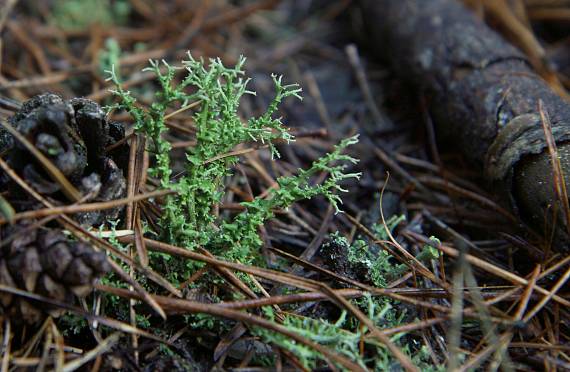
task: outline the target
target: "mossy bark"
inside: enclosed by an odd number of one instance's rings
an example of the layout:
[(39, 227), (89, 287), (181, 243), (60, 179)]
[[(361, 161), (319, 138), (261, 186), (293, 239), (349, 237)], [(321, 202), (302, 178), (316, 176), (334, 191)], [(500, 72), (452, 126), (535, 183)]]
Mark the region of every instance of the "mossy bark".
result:
[(428, 99), (430, 112), (435, 121), (439, 140), (457, 145), (467, 158), (483, 170), (498, 193), (511, 208), (531, 225), (541, 230), (545, 225), (545, 219), (549, 219), (552, 227), (552, 206), (556, 205), (560, 212), (557, 219), (559, 247), (563, 247), (567, 241), (566, 223), (554, 193), (550, 158), (538, 109), (540, 99), (551, 120), (553, 134), (560, 152), (566, 183), (570, 183), (570, 104), (557, 95), (533, 70), (523, 54), (503, 39), (461, 4), (453, 0), (362, 0), (361, 5), (363, 18), (375, 53), (389, 61), (397, 73), (423, 91)]

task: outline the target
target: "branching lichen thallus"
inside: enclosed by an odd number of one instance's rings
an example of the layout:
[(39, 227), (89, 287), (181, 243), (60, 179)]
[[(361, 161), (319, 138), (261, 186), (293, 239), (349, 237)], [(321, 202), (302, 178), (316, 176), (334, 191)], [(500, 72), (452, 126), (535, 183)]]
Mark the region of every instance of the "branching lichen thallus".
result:
[[(225, 67), (220, 59), (211, 59), (206, 67), (203, 60), (194, 58), (189, 54), (182, 67), (174, 67), (164, 62), (152, 61), (146, 70), (156, 75), (160, 88), (154, 95), (154, 102), (147, 108), (140, 107), (133, 95), (122, 87), (114, 71), (110, 71), (110, 78), (116, 86), (114, 93), (120, 99), (112, 108), (125, 110), (133, 117), (135, 132), (146, 136), (150, 143), (149, 151), (153, 154), (153, 168), (149, 170), (149, 175), (158, 179), (161, 188), (176, 191), (173, 195), (166, 197), (161, 207), (162, 213), (158, 225), (162, 231), (157, 232), (164, 241), (193, 250), (198, 247), (206, 247), (224, 258), (244, 263), (251, 263), (260, 257), (259, 252), (262, 242), (258, 233), (258, 228), (274, 215), (274, 209), (287, 208), (296, 201), (322, 195), (338, 210), (339, 197), (336, 191), (345, 191), (339, 184), (342, 180), (359, 177), (359, 173), (345, 173), (346, 168), (358, 160), (342, 153), (346, 147), (357, 142), (357, 136), (342, 140), (332, 152), (315, 161), (308, 170), (299, 170), (297, 175), (281, 177), (265, 197), (242, 203), (246, 210), (234, 217), (223, 220), (212, 212), (212, 208), (221, 201), (225, 191), (225, 182), (239, 158), (235, 155), (224, 156), (240, 145), (252, 141), (267, 144), (274, 159), (280, 155), (273, 144), (275, 140), (291, 141), (293, 137), (276, 114), (279, 104), (287, 97), (301, 98), (298, 84), (284, 85), (281, 76), (272, 76), (276, 92), (274, 97), (263, 114), (243, 121), (238, 114), (240, 99), (245, 94), (256, 94), (246, 89), (249, 79), (244, 77), (243, 66), (246, 58), (241, 57), (235, 67)], [(194, 109), (193, 119), (196, 133), (195, 144), (187, 150), (183, 175), (173, 181), (170, 152), (171, 144), (162, 137), (167, 128), (165, 121), (168, 112), (191, 105)], [(322, 172), (328, 173), (328, 177), (320, 184), (311, 184), (313, 176)], [(185, 69), (185, 75), (179, 83), (175, 81), (177, 70)]]

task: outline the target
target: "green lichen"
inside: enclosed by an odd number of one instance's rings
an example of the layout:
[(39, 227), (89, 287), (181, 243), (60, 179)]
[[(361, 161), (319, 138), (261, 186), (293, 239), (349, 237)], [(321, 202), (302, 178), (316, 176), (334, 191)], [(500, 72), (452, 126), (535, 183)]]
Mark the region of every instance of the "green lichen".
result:
[[(339, 354), (356, 363), (364, 369), (377, 371), (402, 370), (400, 366), (386, 347), (372, 338), (365, 337), (367, 331), (366, 327), (351, 328), (347, 313), (343, 311), (337, 321), (333, 323), (322, 319), (315, 319), (299, 316), (285, 315), (282, 323), (288, 330), (298, 334), (314, 342), (327, 347)], [(289, 351), (293, 354), (306, 369), (313, 370), (330, 362), (319, 352), (307, 346), (296, 342), (288, 337), (264, 328), (254, 327), (252, 332), (267, 342)], [(388, 302), (381, 305), (371, 295), (367, 295), (362, 299), (368, 316), (375, 324), (392, 327), (402, 324), (403, 314), (395, 316), (395, 311)], [(429, 357), (429, 353), (425, 347), (414, 347), (402, 341), (404, 334), (400, 333), (391, 337), (392, 341), (399, 345), (404, 353), (410, 356), (413, 363), (422, 371), (445, 371), (445, 366), (433, 366)], [(265, 306), (264, 311), (267, 318), (275, 321), (273, 309)], [(367, 352), (363, 354), (360, 349), (363, 341)], [(342, 366), (336, 366), (342, 370)]]
[(100, 50), (98, 56), (99, 66), (99, 72), (104, 75), (106, 72), (115, 68), (115, 72), (118, 80), (120, 77), (120, 70), (119, 65), (120, 59), (122, 52), (121, 48), (117, 40), (113, 38), (107, 38), (104, 44), (104, 48)]
[[(167, 197), (162, 207), (162, 214), (159, 223), (162, 240), (194, 250), (199, 247), (206, 247), (223, 258), (244, 263), (252, 263), (260, 257), (258, 250), (261, 244), (257, 229), (274, 216), (274, 210), (287, 208), (297, 201), (322, 195), (338, 209), (340, 199), (336, 192), (345, 191), (338, 184), (345, 179), (359, 177), (356, 173), (344, 173), (349, 163), (356, 163), (355, 159), (342, 153), (346, 147), (357, 142), (357, 136), (344, 140), (329, 154), (315, 161), (308, 170), (300, 170), (297, 175), (279, 178), (276, 186), (265, 197), (242, 203), (245, 208), (244, 212), (231, 219), (221, 219), (212, 212), (213, 208), (222, 201), (225, 191), (225, 183), (239, 157), (230, 153), (239, 145), (250, 143), (267, 144), (274, 159), (280, 156), (273, 143), (275, 139), (290, 142), (293, 138), (276, 114), (280, 103), (288, 97), (301, 98), (298, 84), (285, 85), (280, 76), (272, 76), (276, 94), (262, 115), (243, 121), (238, 114), (239, 105), (243, 94), (256, 94), (246, 89), (249, 81), (242, 69), (246, 59), (241, 57), (235, 67), (227, 67), (218, 59), (211, 59), (206, 67), (205, 61), (194, 59), (190, 54), (180, 67), (174, 67), (164, 62), (151, 61), (150, 67), (146, 70), (155, 74), (160, 87), (150, 107), (140, 107), (131, 93), (123, 89), (115, 72), (111, 70), (110, 78), (116, 85), (114, 92), (121, 100), (113, 108), (126, 110), (134, 119), (136, 132), (145, 135), (151, 144), (150, 150), (154, 157), (154, 165), (148, 174), (157, 178), (162, 189), (174, 190), (177, 194)], [(183, 174), (174, 181), (172, 175), (171, 144), (162, 137), (166, 130), (165, 117), (168, 111), (188, 105), (194, 105), (193, 119), (196, 130), (196, 144), (187, 151)], [(326, 172), (330, 175), (322, 184), (313, 185), (313, 177), (322, 172)], [(181, 69), (185, 70), (185, 75), (179, 83), (175, 82), (176, 73)]]
[(92, 25), (97, 24), (103, 26), (124, 24), (129, 16), (131, 9), (129, 2), (125, 0), (56, 0), (53, 5), (52, 14), (52, 23), (61, 28), (69, 31), (86, 29)]

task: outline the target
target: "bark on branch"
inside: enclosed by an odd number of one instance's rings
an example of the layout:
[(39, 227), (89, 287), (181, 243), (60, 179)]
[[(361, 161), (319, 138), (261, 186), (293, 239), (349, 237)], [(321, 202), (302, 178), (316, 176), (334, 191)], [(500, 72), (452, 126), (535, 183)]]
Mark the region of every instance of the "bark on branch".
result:
[(514, 210), (533, 226), (541, 230), (547, 217), (552, 225), (552, 206), (557, 205), (558, 237), (567, 243), (567, 222), (563, 217), (561, 206), (554, 194), (552, 170), (538, 106), (541, 99), (551, 119), (552, 132), (557, 144), (565, 180), (568, 185), (570, 169), (570, 105), (554, 92), (533, 70), (523, 54), (504, 40), (455, 0), (365, 0), (361, 2), (365, 24), (377, 53), (388, 58), (397, 73), (423, 90), (428, 98), (430, 111), (436, 123), (439, 139), (456, 144), (468, 159), (480, 166), (495, 186), (497, 191)]

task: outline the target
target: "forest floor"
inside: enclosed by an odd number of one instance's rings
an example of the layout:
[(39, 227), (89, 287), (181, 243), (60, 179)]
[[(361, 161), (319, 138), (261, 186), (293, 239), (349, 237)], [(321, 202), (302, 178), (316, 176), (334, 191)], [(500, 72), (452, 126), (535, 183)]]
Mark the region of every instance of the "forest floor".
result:
[[(2, 325), (2, 370), (34, 369), (77, 370), (298, 370), (329, 369), (358, 370), (466, 370), (482, 368), (513, 370), (570, 370), (568, 322), (570, 297), (563, 286), (568, 276), (568, 257), (551, 250), (544, 254), (545, 244), (502, 205), (486, 186), (480, 171), (464, 160), (452, 146), (438, 142), (421, 96), (370, 55), (365, 35), (361, 31), (361, 16), (354, 1), (227, 1), (63, 0), (45, 1), (6, 0), (1, 6), (0, 115), (4, 127), (17, 124), (13, 116), (30, 97), (50, 91), (66, 99), (84, 97), (111, 108), (108, 119), (124, 123), (127, 138), (103, 148), (108, 154), (124, 146), (123, 161), (112, 155), (125, 177), (123, 192), (106, 192), (106, 175), (98, 197), (68, 200), (68, 193), (85, 191), (85, 179), (68, 187), (54, 172), (59, 191), (42, 199), (7, 186), (29, 176), (4, 147), (1, 211), (1, 264), (12, 270), (14, 252), (31, 243), (22, 238), (32, 231), (61, 231), (69, 246), (80, 240), (107, 256), (113, 267), (80, 298), (65, 304), (7, 277), (0, 267), (0, 297), (4, 310)], [(253, 140), (223, 143), (245, 135), (233, 126), (257, 117), (267, 130), (247, 133)], [(263, 115), (275, 96), (276, 88), (291, 93), (268, 118)], [(232, 113), (232, 98), (239, 98), (240, 78), (251, 77), (240, 103)], [(168, 92), (194, 73), (198, 77), (184, 90)], [(335, 153), (335, 145), (358, 134), (358, 141)], [(207, 98), (191, 94), (210, 83), (208, 72), (221, 84), (202, 89)], [(28, 306), (43, 314), (31, 324), (13, 315), (34, 316)], [(296, 139), (290, 143), (276, 120), (278, 116)], [(545, 44), (558, 59), (560, 45), (550, 40)], [(26, 161), (46, 165), (38, 156), (25, 152)], [(169, 62), (143, 71), (149, 59)], [(272, 141), (281, 156), (275, 158), (264, 140)], [(244, 55), (243, 76), (232, 69)], [(191, 71), (176, 68), (192, 57)], [(295, 98), (297, 88), (288, 84), (300, 84), (302, 100)], [(161, 108), (167, 94), (179, 94)], [(157, 73), (170, 85), (161, 87)], [(127, 102), (127, 89), (137, 104)], [(559, 81), (568, 82), (561, 67)], [(30, 269), (19, 261), (25, 277)]]

